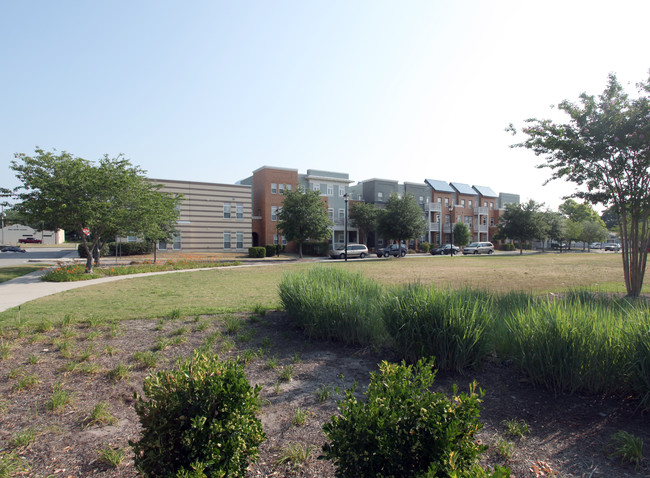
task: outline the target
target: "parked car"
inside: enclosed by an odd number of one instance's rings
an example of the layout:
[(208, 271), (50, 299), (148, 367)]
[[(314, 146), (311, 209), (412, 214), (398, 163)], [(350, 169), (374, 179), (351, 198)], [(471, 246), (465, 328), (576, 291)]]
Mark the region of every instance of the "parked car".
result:
[(563, 242), (561, 243), (554, 241), (551, 244), (552, 249), (557, 249), (561, 250), (563, 249), (567, 249), (568, 247), (567, 243)]
[(605, 243), (604, 246), (604, 250), (607, 251), (612, 251), (616, 252), (620, 251), (621, 247), (619, 243)]
[[(366, 245), (360, 244), (348, 244), (347, 249), (347, 258), (355, 257), (364, 258), (368, 255), (368, 250)], [(330, 251), (330, 257), (336, 259), (345, 259), (345, 246), (340, 247), (336, 247)]]
[(490, 242), (474, 242), (463, 248), (463, 255), (472, 254), (481, 254), (483, 253), (488, 254), (492, 254), (494, 251), (494, 245)]
[(429, 252), (433, 255), (454, 255), (459, 253), (460, 252), (460, 248), (454, 245), (450, 244), (445, 244), (441, 246), (433, 249)]
[(399, 246), (398, 244), (392, 244), (384, 248), (379, 248), (376, 253), (378, 257), (387, 257), (392, 256), (397, 257), (399, 256), (404, 257), (407, 253), (407, 247), (403, 245)]
[(29, 244), (41, 244), (43, 240), (31, 237), (25, 237), (27, 238), (22, 238), (18, 239), (18, 243)]
[(589, 244), (589, 248), (592, 249), (600, 249), (601, 247), (601, 243), (599, 242), (596, 242)]
[(26, 251), (18, 246), (0, 246), (0, 252), (18, 252), (25, 253)]

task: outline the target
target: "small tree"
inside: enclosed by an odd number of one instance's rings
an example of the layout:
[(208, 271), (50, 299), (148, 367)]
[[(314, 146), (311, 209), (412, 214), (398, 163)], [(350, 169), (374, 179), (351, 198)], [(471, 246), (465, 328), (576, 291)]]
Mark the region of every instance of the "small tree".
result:
[(523, 254), (523, 243), (545, 236), (545, 230), (546, 226), (543, 215), (540, 211), (541, 204), (536, 203), (533, 199), (524, 204), (511, 203), (507, 204), (504, 214), (500, 219), (499, 230), (500, 237), (507, 237), (518, 241), (520, 248), (520, 254)]
[[(621, 240), (623, 268), (626, 287), (629, 296), (638, 296), (642, 289), (647, 262), (647, 251), (650, 240), (649, 224), (650, 207), (650, 79), (638, 84), (639, 98), (630, 99), (612, 73), (605, 89), (598, 97), (582, 93), (577, 104), (565, 100), (558, 105), (559, 110), (567, 114), (569, 118), (567, 123), (556, 123), (547, 119), (529, 119), (522, 131), (527, 137), (524, 141), (512, 146), (527, 148), (546, 160), (537, 167), (551, 169), (552, 173), (549, 180), (564, 179), (582, 187), (572, 195), (594, 204), (601, 204), (616, 211)], [(517, 133), (511, 125), (510, 130)]]
[(423, 216), (423, 212), (412, 194), (406, 194), (400, 198), (397, 194), (392, 194), (387, 201), (386, 208), (380, 212), (378, 220), (378, 230), (381, 235), (389, 239), (396, 239), (399, 245), (406, 240), (417, 238), (424, 234), (427, 225)]
[(461, 222), (456, 222), (453, 229), (454, 244), (457, 246), (462, 247), (468, 244), (471, 238), (471, 234), (469, 228), (465, 223)]
[(327, 238), (330, 234), (331, 222), (328, 217), (326, 206), (320, 196), (319, 192), (300, 187), (295, 191), (285, 191), (282, 208), (278, 213), (278, 228), (289, 241), (298, 241), (299, 257), (303, 257), (303, 243), (309, 239), (318, 241)]
[(350, 211), (349, 216), (351, 225), (363, 231), (365, 238), (364, 243), (367, 243), (367, 239), (368, 233), (376, 230), (379, 210), (374, 204), (359, 202), (355, 202), (350, 204)]
[(604, 241), (608, 236), (607, 230), (601, 221), (584, 220), (581, 224), (582, 233), (580, 238), (583, 242), (587, 244), (588, 249), (590, 250), (590, 243), (597, 241)]

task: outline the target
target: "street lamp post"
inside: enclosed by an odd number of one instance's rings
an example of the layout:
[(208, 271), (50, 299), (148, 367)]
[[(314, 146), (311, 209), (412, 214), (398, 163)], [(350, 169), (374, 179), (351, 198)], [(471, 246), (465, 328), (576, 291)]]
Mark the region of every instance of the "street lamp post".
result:
[(449, 209), (450, 215), (450, 225), (451, 241), (450, 256), (453, 257), (454, 253), (453, 227), (453, 200), (451, 205), (450, 203)]
[(348, 206), (349, 198), (348, 193), (345, 193), (343, 197), (344, 197), (345, 203), (344, 229), (344, 246), (345, 262), (347, 262), (348, 256), (347, 252), (348, 242)]

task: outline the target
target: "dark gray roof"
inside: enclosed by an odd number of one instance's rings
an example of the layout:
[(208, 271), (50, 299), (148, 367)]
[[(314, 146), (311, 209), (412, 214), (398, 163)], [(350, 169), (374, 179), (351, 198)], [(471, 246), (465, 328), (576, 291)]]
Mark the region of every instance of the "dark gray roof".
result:
[(447, 183), (443, 181), (429, 179), (425, 179), (425, 183), (427, 184), (433, 189), (440, 192), (446, 192), (453, 193), (454, 191), (451, 186)]
[(498, 196), (490, 187), (482, 186), (476, 186), (476, 185), (472, 187), (481, 195), (485, 197), (498, 197)]
[(470, 186), (468, 184), (455, 182), (451, 182), (450, 184), (461, 194), (472, 195), (476, 195), (476, 191)]

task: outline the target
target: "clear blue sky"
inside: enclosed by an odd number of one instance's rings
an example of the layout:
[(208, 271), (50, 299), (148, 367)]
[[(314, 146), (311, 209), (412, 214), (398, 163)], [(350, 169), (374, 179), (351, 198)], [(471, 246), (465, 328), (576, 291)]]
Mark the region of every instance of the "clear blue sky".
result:
[(514, 139), (504, 130), (511, 121), (519, 126), (526, 117), (558, 117), (550, 107), (564, 99), (576, 99), (581, 92), (600, 94), (611, 71), (625, 84), (647, 79), (650, 66), (650, 1), (633, 1), (353, 1), (106, 1), (4, 1), (0, 5), (1, 116), (0, 121), (0, 186), (13, 187), (19, 185), (8, 165), (16, 152), (32, 153), (36, 146), (67, 151), (90, 160), (122, 153), (151, 177), (232, 183), (249, 175), (264, 164), (299, 169), (315, 168), (350, 173), (350, 179), (389, 178), (420, 183), (426, 178), (490, 186), (494, 191), (516, 193), (556, 207), (574, 187), (563, 183), (542, 187), (548, 171), (533, 168), (538, 161), (531, 152), (508, 148)]

